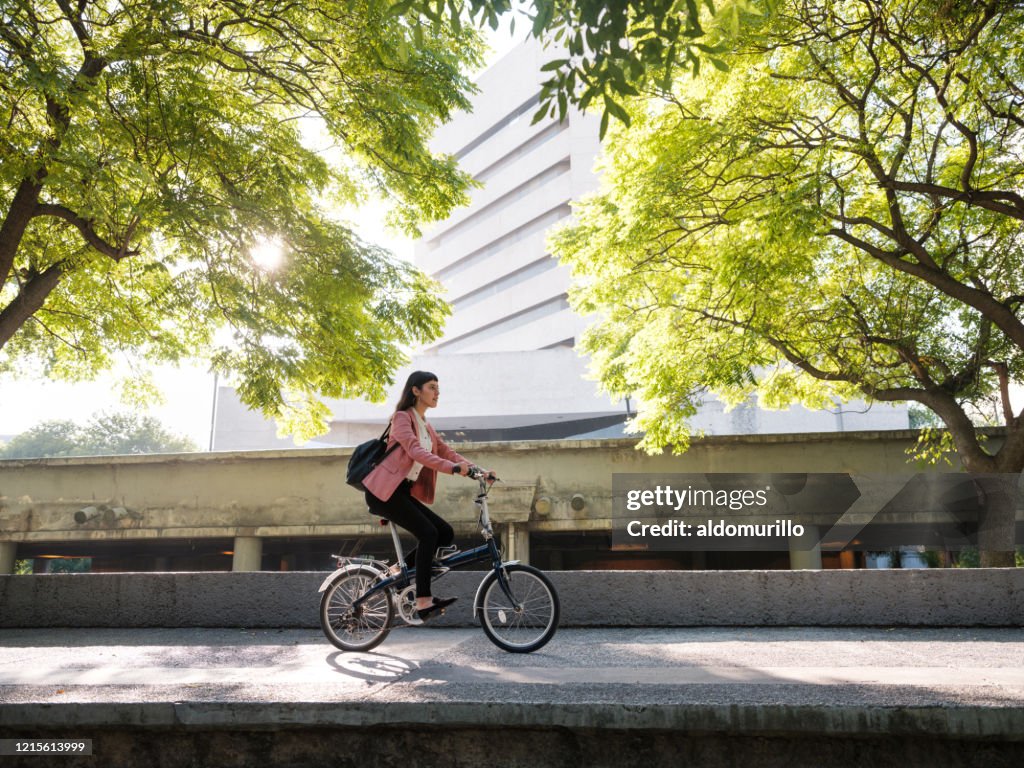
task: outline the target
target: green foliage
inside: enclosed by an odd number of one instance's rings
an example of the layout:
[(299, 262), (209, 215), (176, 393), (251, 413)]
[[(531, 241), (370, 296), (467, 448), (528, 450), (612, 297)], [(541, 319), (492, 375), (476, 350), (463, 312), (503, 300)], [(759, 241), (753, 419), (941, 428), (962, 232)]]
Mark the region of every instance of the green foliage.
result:
[(967, 547), (957, 553), (952, 567), (959, 568), (976, 568), (980, 567), (980, 562), (981, 558), (979, 550), (975, 547)]
[(953, 463), (952, 458), (957, 454), (952, 434), (947, 430), (936, 427), (928, 426), (920, 429), (918, 438), (914, 445), (906, 450), (907, 455), (911, 457), (921, 468), (941, 462), (952, 467)]
[[(63, 558), (42, 559), (47, 565), (46, 573), (86, 573), (91, 571), (91, 558)], [(29, 559), (15, 561), (15, 575), (33, 575), (34, 560)]]
[[(957, 556), (954, 567), (963, 568), (976, 568), (981, 567), (981, 556), (978, 548), (964, 548)], [(1017, 547), (1014, 553), (1014, 567), (1024, 567), (1024, 547)]]
[[(729, 68), (722, 55), (743, 28), (754, 25), (777, 5), (775, 0), (726, 0), (716, 3), (711, 0), (627, 0), (618, 3), (607, 0), (531, 0), (521, 5), (528, 6), (532, 35), (558, 45), (559, 55), (542, 67), (552, 75), (542, 86), (540, 108), (533, 121), (557, 114), (564, 119), (570, 102), (585, 110), (591, 104), (604, 111), (600, 134), (604, 137), (612, 116), (628, 126), (631, 118), (621, 102), (653, 84), (667, 90), (679, 70), (697, 76), (704, 62), (723, 72)], [(497, 29), (500, 17), (519, 5), (509, 0), (402, 0), (392, 6), (395, 13), (417, 12), (425, 25), (435, 25), (447, 20), (459, 29), (463, 16)]]
[[(435, 126), (466, 105), (471, 86), (462, 69), (479, 63), (481, 47), (476, 30), (420, 26), (413, 17), (392, 18), (379, 0), (237, 3), (226, 0), (128, 0), (118, 3), (15, 0), (0, 10), (0, 372), (42, 363), (53, 378), (91, 378), (122, 352), (160, 362), (200, 357), (237, 382), (242, 401), (308, 436), (321, 431), (319, 397), (381, 396), (390, 376), (405, 360), (403, 347), (437, 337), (448, 310), (429, 278), (360, 239), (329, 215), (327, 204), (356, 203), (381, 194), (392, 204), (394, 223), (415, 234), (421, 221), (439, 219), (464, 202), (468, 178), (451, 157), (434, 155), (426, 144)], [(278, 269), (260, 269), (250, 256), (253, 247), (268, 237), (281, 242), (285, 259)], [(217, 328), (227, 328), (230, 343), (215, 342)], [(327, 156), (314, 151), (313, 143), (334, 148)]]
[(51, 457), (190, 452), (198, 449), (189, 439), (169, 433), (158, 420), (152, 417), (125, 413), (103, 414), (94, 417), (83, 427), (71, 421), (59, 420), (44, 422), (13, 438), (4, 446), (0, 447), (0, 459), (36, 458)]
[(916, 403), (912, 403), (908, 408), (909, 414), (909, 425), (911, 429), (936, 428), (941, 426), (941, 421), (934, 412)]
[(925, 550), (923, 553), (923, 558), (926, 563), (928, 568), (940, 568), (944, 567), (944, 561), (942, 553), (932, 550)]
[(91, 571), (91, 558), (69, 558), (63, 557), (48, 560), (48, 573), (86, 573)]
[(698, 78), (676, 78), (670, 89), (628, 101), (631, 128), (615, 128), (606, 146), (602, 190), (575, 207), (575, 222), (551, 237), (552, 251), (573, 268), (572, 306), (581, 313), (602, 317), (581, 340), (605, 389), (616, 395), (636, 394), (644, 405), (634, 426), (645, 432), (644, 449), (685, 448), (690, 436), (689, 418), (709, 390), (733, 406), (756, 394), (763, 407), (780, 408), (796, 402), (816, 409), (858, 396), (877, 402), (917, 401), (937, 414), (949, 430), (946, 441), (931, 445), (937, 456), (954, 446), (969, 470), (1021, 471), (1024, 418), (1007, 419), (1010, 435), (997, 455), (978, 442), (969, 412), (1007, 381), (1024, 377), (1024, 250), (1021, 242), (1024, 120), (1018, 95), (1024, 90), (1024, 57), (1007, 53), (1024, 49), (1024, 12), (1018, 4), (982, 6), (936, 2), (781, 4), (764, 24), (740, 30), (734, 48), (719, 54), (727, 68), (702, 68)]
[(10, 459), (76, 455), (80, 431), (80, 427), (72, 421), (48, 421), (14, 437), (7, 443), (0, 447), (0, 458)]

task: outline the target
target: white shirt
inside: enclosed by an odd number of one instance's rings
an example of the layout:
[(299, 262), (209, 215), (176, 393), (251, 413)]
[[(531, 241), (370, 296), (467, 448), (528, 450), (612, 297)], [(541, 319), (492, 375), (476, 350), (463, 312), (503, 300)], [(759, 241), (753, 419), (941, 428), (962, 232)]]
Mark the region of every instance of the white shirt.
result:
[[(428, 452), (432, 452), (433, 444), (425, 419), (414, 408), (412, 412), (415, 418), (421, 447)], [(421, 472), (423, 465), (414, 461), (413, 466), (407, 475), (407, 479), (415, 482)]]

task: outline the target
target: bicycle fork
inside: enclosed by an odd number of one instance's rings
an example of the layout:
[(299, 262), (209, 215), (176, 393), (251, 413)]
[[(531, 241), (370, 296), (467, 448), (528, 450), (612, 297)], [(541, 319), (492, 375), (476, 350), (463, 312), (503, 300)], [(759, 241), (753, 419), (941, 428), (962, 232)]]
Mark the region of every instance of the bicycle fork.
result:
[(510, 561), (510, 563), (505, 564), (499, 569), (497, 577), (498, 582), (503, 592), (509, 600), (515, 610), (519, 610), (521, 606), (520, 606), (512, 592), (511, 587), (507, 578), (504, 565), (515, 563), (519, 561)]
[[(491, 567), (495, 573), (500, 588), (514, 610), (519, 611), (522, 606), (513, 594), (506, 572), (506, 566), (517, 564), (521, 561), (516, 560), (505, 562), (500, 562), (500, 554), (492, 549), (495, 565)], [(487, 580), (485, 577), (478, 587), (474, 598), (473, 611), (474, 618), (478, 616), (482, 607), (483, 589)], [(493, 539), (490, 544), (493, 548)]]

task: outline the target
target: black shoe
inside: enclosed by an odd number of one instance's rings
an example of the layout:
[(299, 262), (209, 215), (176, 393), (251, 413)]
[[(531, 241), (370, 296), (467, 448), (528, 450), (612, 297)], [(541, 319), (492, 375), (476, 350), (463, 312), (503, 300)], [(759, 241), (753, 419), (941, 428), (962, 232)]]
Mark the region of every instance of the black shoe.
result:
[(456, 597), (442, 598), (434, 597), (432, 605), (426, 608), (417, 610), (417, 614), (420, 619), (425, 621), (435, 614), (439, 613), (443, 614), (445, 608), (455, 602), (457, 599)]

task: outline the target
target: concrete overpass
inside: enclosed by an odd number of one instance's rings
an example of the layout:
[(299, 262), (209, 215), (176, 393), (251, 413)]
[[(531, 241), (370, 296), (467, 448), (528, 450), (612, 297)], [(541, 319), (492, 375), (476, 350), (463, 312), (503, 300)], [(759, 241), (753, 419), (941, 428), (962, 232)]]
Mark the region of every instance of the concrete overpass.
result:
[[(16, 558), (100, 546), (112, 547), (170, 542), (223, 542), (233, 570), (259, 570), (266, 548), (283, 539), (382, 540), (383, 531), (367, 512), (362, 496), (344, 484), (344, 471), (351, 449), (325, 449), (0, 461), (0, 573), (11, 573)], [(510, 558), (529, 560), (531, 538), (573, 533), (609, 534), (612, 527), (612, 475), (618, 473), (845, 473), (871, 475), (900, 475), (918, 471), (906, 453), (917, 438), (916, 430), (783, 435), (747, 435), (696, 439), (687, 453), (648, 455), (636, 450), (636, 440), (546, 441), (466, 444), (458, 449), (480, 465), (495, 469), (505, 482), (492, 491), (491, 511)], [(474, 484), (462, 478), (442, 476), (435, 507), (464, 536), (475, 536)], [(790, 568), (821, 567), (820, 554), (791, 548)], [(934, 521), (934, 510), (922, 509), (908, 517), (875, 521), (895, 525)], [(811, 512), (801, 519), (809, 527), (820, 523)]]

